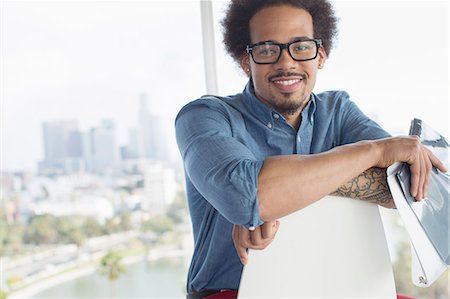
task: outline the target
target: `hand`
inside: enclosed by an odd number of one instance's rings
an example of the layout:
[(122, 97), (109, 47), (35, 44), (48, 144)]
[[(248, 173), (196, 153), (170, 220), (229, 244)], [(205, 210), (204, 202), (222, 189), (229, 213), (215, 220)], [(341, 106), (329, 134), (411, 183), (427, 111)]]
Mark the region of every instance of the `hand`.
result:
[(398, 137), (385, 139), (377, 141), (376, 142), (382, 145), (383, 152), (382, 153), (381, 158), (377, 166), (380, 167), (387, 167), (397, 162), (405, 162), (410, 165), (411, 175), (411, 186), (410, 193), (417, 200), (421, 200), (426, 197), (428, 189), (432, 168), (433, 166), (445, 173), (447, 170), (443, 163), (428, 149), (420, 143), (420, 138), (417, 136), (408, 136), (406, 137)]
[(279, 219), (274, 221), (269, 221), (258, 227), (255, 230), (251, 231), (242, 226), (238, 225), (234, 225), (233, 230), (233, 241), (239, 257), (242, 263), (242, 264), (246, 265), (248, 261), (248, 257), (247, 250), (248, 248), (252, 249), (261, 250), (265, 249), (273, 240), (278, 230), (280, 223)]

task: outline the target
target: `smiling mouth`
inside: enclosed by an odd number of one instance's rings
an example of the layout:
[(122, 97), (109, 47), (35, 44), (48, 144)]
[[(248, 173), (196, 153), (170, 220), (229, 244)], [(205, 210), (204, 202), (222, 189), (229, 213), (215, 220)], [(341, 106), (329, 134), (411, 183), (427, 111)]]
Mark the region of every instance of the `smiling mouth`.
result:
[(290, 78), (283, 78), (277, 77), (279, 78), (274, 78), (270, 81), (275, 87), (276, 88), (283, 93), (291, 93), (296, 91), (298, 87), (303, 83), (304, 78), (300, 77)]
[(274, 80), (272, 81), (273, 83), (285, 86), (295, 85), (294, 84), (298, 83), (304, 79), (291, 79), (285, 80), (287, 79), (282, 80), (278, 79), (279, 80)]

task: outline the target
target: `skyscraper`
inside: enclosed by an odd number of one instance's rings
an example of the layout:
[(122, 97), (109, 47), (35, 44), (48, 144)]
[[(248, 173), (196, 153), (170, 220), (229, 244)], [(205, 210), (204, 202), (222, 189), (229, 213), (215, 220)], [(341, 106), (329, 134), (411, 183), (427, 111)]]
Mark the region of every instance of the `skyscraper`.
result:
[(44, 161), (41, 162), (39, 169), (41, 173), (53, 174), (73, 172), (81, 170), (84, 164), (81, 140), (81, 135), (78, 129), (78, 122), (75, 120), (65, 120), (63, 121), (44, 122), (43, 127), (44, 155)]
[(89, 151), (87, 157), (89, 157), (88, 162), (88, 169), (93, 172), (98, 173), (106, 173), (112, 171), (118, 160), (119, 154), (116, 141), (116, 135), (115, 126), (112, 120), (106, 119), (108, 120), (103, 120), (100, 127), (91, 128), (89, 135), (87, 147)]
[(138, 132), (143, 145), (143, 157), (150, 159), (161, 160), (165, 160), (168, 158), (167, 135), (165, 131), (165, 125), (159, 113), (151, 106), (149, 110), (149, 103), (147, 95), (144, 93), (140, 95), (139, 103), (138, 122)]
[(128, 130), (128, 145), (122, 147), (122, 159), (126, 160), (129, 159), (136, 159), (144, 156), (144, 153), (143, 140), (142, 136), (137, 128), (132, 128)]

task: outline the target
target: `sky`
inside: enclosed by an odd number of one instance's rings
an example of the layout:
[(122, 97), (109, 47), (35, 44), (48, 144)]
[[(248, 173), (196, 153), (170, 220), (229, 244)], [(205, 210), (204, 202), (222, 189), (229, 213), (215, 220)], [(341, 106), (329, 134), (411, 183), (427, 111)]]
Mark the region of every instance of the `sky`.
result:
[[(165, 117), (166, 133), (173, 157), (178, 155), (174, 139), (173, 122), (177, 111), (186, 103), (206, 93), (201, 36), (200, 5), (198, 1), (1, 1), (0, 71), (1, 129), (1, 171), (35, 171), (37, 162), (43, 159), (42, 122), (77, 118), (81, 131), (100, 124), (101, 119), (110, 118), (115, 121), (121, 146), (127, 142), (127, 129), (136, 126), (139, 94), (144, 93), (148, 95), (152, 112)], [(338, 1), (334, 4), (339, 19), (339, 40), (319, 76), (315, 91), (342, 89), (348, 91), (351, 97), (366, 114), (375, 118), (391, 133), (407, 134), (412, 117), (419, 117), (449, 137), (449, 23), (448, 1)], [(241, 92), (247, 80), (234, 62), (224, 53), (218, 21), (223, 17), (224, 2), (214, 0), (215, 36), (219, 94), (224, 95)]]

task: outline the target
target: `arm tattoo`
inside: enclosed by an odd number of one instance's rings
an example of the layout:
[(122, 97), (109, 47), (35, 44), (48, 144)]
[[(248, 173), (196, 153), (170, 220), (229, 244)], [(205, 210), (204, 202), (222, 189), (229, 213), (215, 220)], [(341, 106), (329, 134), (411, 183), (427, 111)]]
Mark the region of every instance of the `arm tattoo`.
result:
[(385, 207), (394, 207), (392, 197), (388, 187), (385, 169), (378, 168), (374, 167), (367, 170), (351, 180), (336, 190), (332, 195), (340, 196), (358, 199), (369, 202), (376, 203)]

